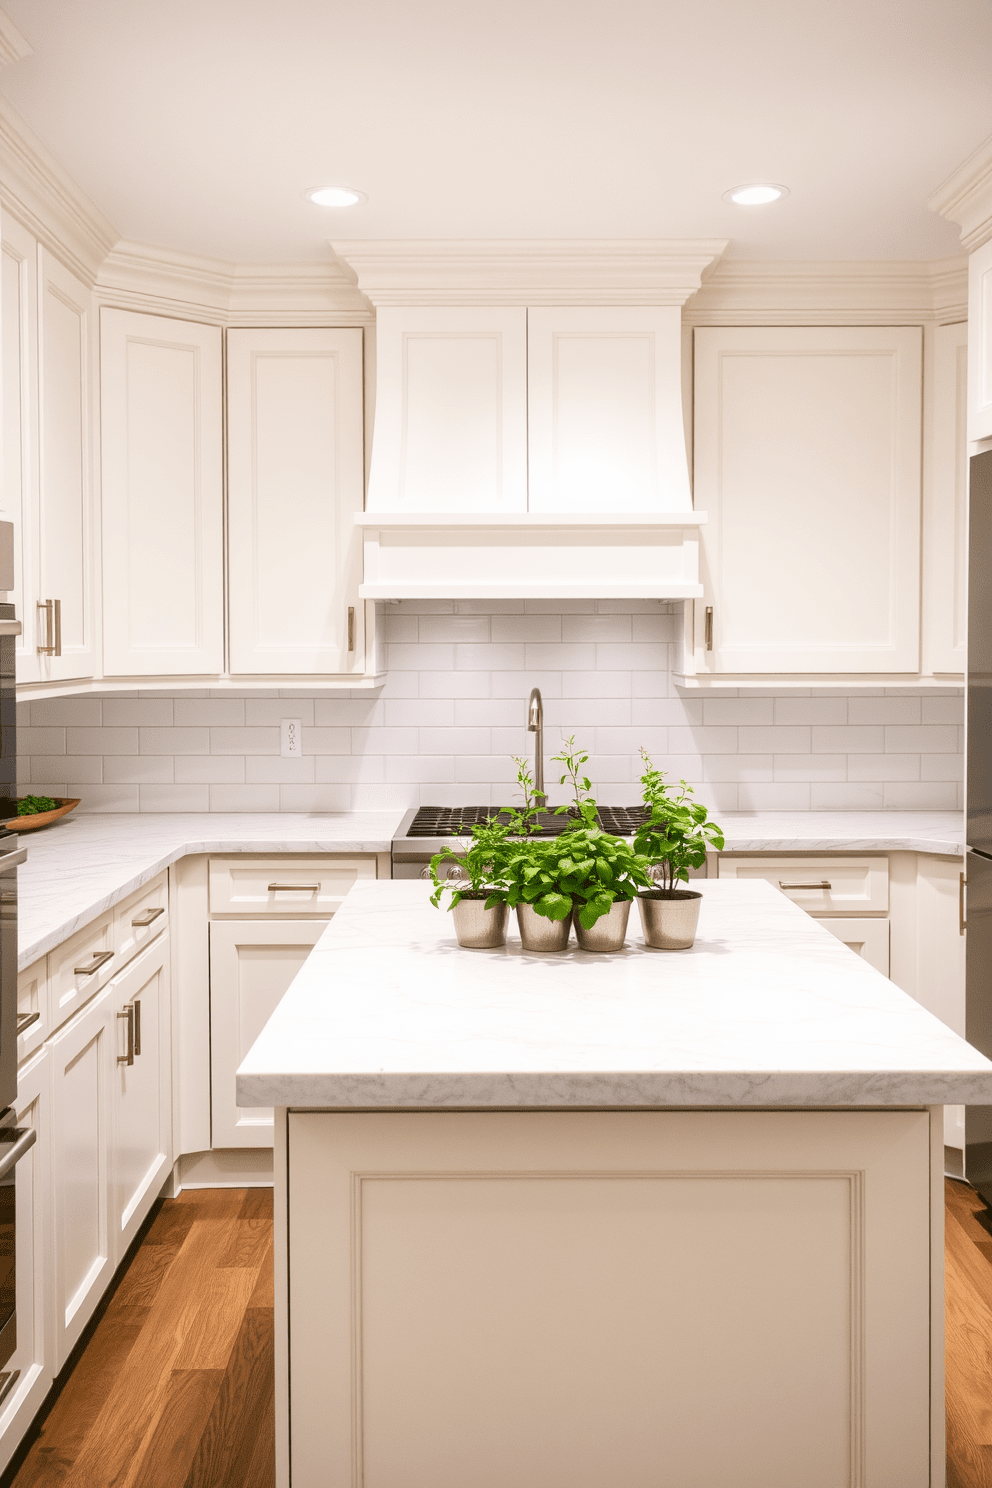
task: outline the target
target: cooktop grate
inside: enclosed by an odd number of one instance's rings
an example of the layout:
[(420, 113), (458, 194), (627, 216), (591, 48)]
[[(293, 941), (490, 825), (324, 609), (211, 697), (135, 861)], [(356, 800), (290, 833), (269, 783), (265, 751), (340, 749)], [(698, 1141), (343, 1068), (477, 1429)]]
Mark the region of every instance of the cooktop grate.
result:
[[(505, 824), (509, 819), (509, 808), (499, 807), (467, 806), (450, 808), (432, 807), (421, 807), (417, 812), (407, 832), (408, 838), (431, 838), (469, 836), (474, 825), (483, 823), (493, 816)], [(599, 806), (598, 819), (604, 830), (616, 835), (631, 836), (647, 816), (647, 808), (642, 805), (632, 807)], [(548, 811), (540, 813), (540, 827), (535, 835), (556, 836), (570, 829), (575, 818)]]

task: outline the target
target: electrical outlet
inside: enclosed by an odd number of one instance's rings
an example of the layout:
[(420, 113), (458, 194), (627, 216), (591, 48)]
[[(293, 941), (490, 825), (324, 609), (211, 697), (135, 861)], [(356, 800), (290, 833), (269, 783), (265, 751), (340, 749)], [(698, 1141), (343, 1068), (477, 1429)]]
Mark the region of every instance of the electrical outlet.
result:
[(288, 758), (302, 757), (302, 724), (300, 719), (281, 719), (281, 756)]

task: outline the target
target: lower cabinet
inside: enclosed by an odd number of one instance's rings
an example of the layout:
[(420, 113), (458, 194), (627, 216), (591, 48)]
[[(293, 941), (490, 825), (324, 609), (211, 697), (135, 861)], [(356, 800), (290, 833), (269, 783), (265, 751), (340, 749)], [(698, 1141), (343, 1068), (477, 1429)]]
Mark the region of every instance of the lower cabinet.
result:
[(273, 1116), (269, 1108), (238, 1108), (235, 1097), (237, 1069), (325, 929), (327, 921), (244, 920), (216, 922), (210, 924), (211, 1051), (211, 1113), (212, 1147), (219, 1148), (272, 1146), (273, 1140)]
[(820, 924), (884, 975), (889, 976), (890, 962), (889, 945), (890, 923), (888, 918), (824, 918), (813, 916)]
[(62, 1367), (100, 1298), (113, 1269), (109, 1221), (111, 1094), (114, 1051), (116, 988), (112, 982), (51, 1040), (53, 1105), (54, 1257), (55, 1261), (53, 1330), (56, 1373)]
[(112, 1155), (111, 1222), (115, 1261), (127, 1250), (168, 1175), (172, 1162), (171, 1031), (169, 984), (169, 944), (165, 937), (138, 958), (113, 982), (117, 1048), (112, 1077)]

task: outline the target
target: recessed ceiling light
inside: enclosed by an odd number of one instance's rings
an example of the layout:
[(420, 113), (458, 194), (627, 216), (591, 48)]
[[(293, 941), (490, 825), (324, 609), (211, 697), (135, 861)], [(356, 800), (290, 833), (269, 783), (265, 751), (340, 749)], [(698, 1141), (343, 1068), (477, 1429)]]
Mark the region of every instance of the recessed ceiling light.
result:
[(328, 207), (348, 207), (367, 200), (366, 194), (353, 188), (342, 186), (325, 186), (309, 190), (305, 193), (308, 199), (316, 205)]
[(789, 194), (787, 187), (777, 184), (764, 183), (743, 185), (733, 188), (723, 194), (723, 199), (734, 204), (747, 206), (769, 204)]

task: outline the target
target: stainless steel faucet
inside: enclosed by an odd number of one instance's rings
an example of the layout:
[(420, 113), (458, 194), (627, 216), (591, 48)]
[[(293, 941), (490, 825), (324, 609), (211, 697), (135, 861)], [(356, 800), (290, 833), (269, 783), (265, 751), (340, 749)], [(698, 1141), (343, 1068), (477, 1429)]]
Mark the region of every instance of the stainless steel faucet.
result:
[(535, 793), (541, 798), (538, 803), (539, 807), (545, 806), (544, 785), (543, 735), (543, 704), (540, 690), (534, 687), (530, 695), (528, 709), (528, 731), (535, 733), (535, 767), (534, 771)]

